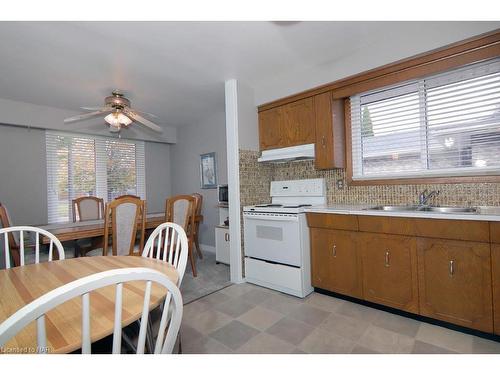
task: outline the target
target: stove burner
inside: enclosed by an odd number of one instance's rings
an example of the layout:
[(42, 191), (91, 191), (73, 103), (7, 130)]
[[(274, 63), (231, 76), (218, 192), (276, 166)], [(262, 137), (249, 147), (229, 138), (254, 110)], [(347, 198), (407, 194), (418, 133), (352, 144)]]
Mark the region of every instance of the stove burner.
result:
[(298, 205), (293, 205), (283, 206), (283, 208), (293, 208), (308, 207), (313, 205), (310, 204), (302, 204)]
[(261, 204), (259, 205), (255, 205), (255, 207), (281, 207), (284, 205), (278, 204)]

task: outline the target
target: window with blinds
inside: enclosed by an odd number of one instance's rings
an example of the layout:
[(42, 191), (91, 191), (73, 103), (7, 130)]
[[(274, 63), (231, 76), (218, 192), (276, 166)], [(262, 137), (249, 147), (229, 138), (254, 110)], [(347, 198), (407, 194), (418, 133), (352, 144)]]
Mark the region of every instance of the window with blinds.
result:
[(500, 59), (495, 59), (418, 80), (357, 95), (351, 97), (351, 116), (353, 180), (412, 178), (500, 174)]
[(114, 138), (86, 136), (58, 132), (46, 131), (47, 184), (48, 204), (48, 222), (52, 223), (72, 220), (72, 200), (82, 196), (96, 196), (102, 198), (106, 201), (110, 201), (120, 195), (129, 194), (137, 195), (145, 200), (145, 183), (144, 142), (138, 141), (118, 140)]

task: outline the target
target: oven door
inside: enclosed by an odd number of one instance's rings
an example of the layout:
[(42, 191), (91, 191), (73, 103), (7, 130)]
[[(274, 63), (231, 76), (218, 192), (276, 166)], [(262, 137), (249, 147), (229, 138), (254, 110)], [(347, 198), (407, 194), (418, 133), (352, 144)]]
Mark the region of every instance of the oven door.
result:
[(301, 267), (301, 242), (299, 226), (299, 219), (297, 214), (253, 213), (244, 213), (244, 248), (245, 256), (292, 266)]

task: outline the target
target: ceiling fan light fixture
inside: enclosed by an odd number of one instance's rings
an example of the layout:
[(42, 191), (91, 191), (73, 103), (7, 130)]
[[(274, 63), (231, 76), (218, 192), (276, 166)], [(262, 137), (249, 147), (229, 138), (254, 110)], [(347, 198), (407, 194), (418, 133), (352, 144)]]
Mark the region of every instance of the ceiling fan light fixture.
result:
[(121, 112), (114, 112), (109, 114), (103, 119), (112, 127), (119, 128), (122, 126), (127, 126), (131, 124), (132, 120)]

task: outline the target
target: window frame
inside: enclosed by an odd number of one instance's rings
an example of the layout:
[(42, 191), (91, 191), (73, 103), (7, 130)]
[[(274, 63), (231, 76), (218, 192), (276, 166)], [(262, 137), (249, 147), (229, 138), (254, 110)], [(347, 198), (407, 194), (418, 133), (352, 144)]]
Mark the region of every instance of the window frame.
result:
[[(45, 130), (45, 151), (47, 171), (47, 181), (46, 185), (47, 193), (47, 221), (49, 224), (65, 222), (53, 219), (57, 216), (51, 210), (52, 206), (51, 202), (55, 184), (57, 184), (56, 172), (53, 169), (58, 167), (53, 163), (53, 155), (49, 157), (49, 152), (53, 151), (48, 148), (53, 146), (48, 142), (49, 138), (60, 136), (65, 137), (90, 139), (94, 142), (94, 162), (95, 184), (95, 197), (103, 198), (105, 203), (108, 202), (107, 175), (106, 141), (126, 143), (130, 143), (135, 145), (136, 192), (144, 201), (146, 198), (145, 157), (145, 142), (143, 141), (124, 139), (119, 139), (112, 137), (100, 136), (68, 132)], [(72, 198), (68, 196), (68, 203), (69, 207), (68, 216), (68, 221), (72, 221)]]
[[(347, 160), (346, 175), (347, 183), (354, 186), (379, 185), (425, 184), (467, 183), (477, 183), (500, 182), (500, 168), (495, 167), (490, 170), (474, 171), (463, 169), (450, 169), (444, 174), (445, 170), (439, 170), (435, 171), (429, 170), (414, 172), (415, 176), (410, 173), (383, 177), (378, 176), (354, 177), (354, 173), (356, 161), (352, 156), (353, 143), (358, 135), (353, 133), (351, 119), (352, 115), (351, 110), (351, 98), (345, 98), (345, 113), (346, 147)], [(454, 77), (462, 75), (464, 70), (467, 70), (471, 64), (466, 64), (465, 66), (457, 67), (453, 67), (428, 76), (423, 76), (416, 79), (404, 80), (389, 86), (377, 88), (363, 93), (363, 95), (370, 94), (370, 91), (376, 92), (382, 89), (390, 89), (407, 84), (416, 84), (420, 86), (426, 79), (435, 84), (440, 79), (440, 75), (449, 71), (448, 77), (442, 79), (454, 82), (458, 81)], [(354, 96), (359, 98), (359, 94)], [(422, 172), (426, 173), (422, 177)], [(497, 59), (496, 64), (500, 63)], [(468, 78), (462, 78), (463, 81)]]

